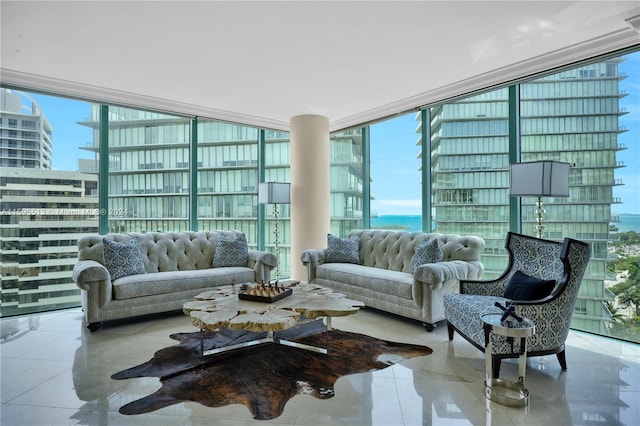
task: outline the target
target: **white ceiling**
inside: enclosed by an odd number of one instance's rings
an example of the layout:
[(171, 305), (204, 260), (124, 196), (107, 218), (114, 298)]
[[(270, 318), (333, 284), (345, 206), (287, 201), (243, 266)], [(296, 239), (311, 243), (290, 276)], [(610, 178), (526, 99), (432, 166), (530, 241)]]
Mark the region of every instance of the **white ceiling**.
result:
[(244, 123), (269, 128), (288, 130), (291, 117), (302, 114), (317, 114), (329, 117), (331, 130), (342, 129), (529, 74), (640, 43), (640, 33), (627, 21), (640, 13), (639, 1), (292, 1), (284, 2), (262, 1), (82, 1), (0, 1), (1, 26), (0, 80), (5, 84), (121, 104), (153, 108)]

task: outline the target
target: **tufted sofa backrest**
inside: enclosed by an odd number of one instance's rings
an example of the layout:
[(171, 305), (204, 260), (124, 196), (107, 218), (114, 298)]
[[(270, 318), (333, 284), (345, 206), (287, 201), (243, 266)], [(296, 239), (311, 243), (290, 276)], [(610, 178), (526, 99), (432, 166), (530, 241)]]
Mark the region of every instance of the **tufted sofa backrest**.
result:
[(104, 235), (92, 234), (82, 237), (78, 241), (78, 260), (94, 260), (104, 265), (103, 248), (103, 238), (107, 238), (117, 242), (126, 242), (135, 237), (140, 241), (144, 257), (145, 269), (148, 273), (169, 271), (202, 269), (211, 268), (218, 240), (223, 234), (231, 239), (242, 233), (238, 231), (208, 231), (196, 232), (186, 231), (184, 232), (155, 232), (122, 234), (116, 233)]
[(374, 230), (353, 230), (348, 237), (357, 237), (359, 241), (359, 252), (361, 265), (412, 273), (412, 259), (416, 246), (425, 240), (437, 239), (440, 243), (443, 254), (443, 261), (461, 260), (466, 261), (478, 261), (485, 246), (484, 240), (474, 236), (463, 236), (451, 234)]

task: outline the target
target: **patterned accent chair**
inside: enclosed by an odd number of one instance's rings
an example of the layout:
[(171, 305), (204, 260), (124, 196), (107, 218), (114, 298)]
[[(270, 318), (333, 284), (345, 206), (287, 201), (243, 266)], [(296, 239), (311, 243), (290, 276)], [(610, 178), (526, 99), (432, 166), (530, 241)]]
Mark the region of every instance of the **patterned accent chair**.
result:
[[(510, 232), (507, 236), (506, 245), (510, 258), (509, 264), (505, 272), (495, 280), (487, 281), (460, 280), (460, 294), (448, 294), (444, 296), (444, 305), (447, 321), (449, 340), (453, 340), (454, 330), (479, 349), (484, 351), (485, 336), (480, 316), (485, 313), (503, 313), (494, 303), (499, 302), (503, 307), (508, 303), (515, 304), (515, 313), (528, 318), (535, 322), (535, 334), (528, 339), (527, 355), (534, 356), (556, 354), (562, 369), (566, 371), (565, 343), (578, 292), (590, 257), (590, 247), (586, 243), (568, 238), (561, 242), (545, 240)], [(555, 286), (549, 295), (537, 300), (517, 301), (509, 300), (504, 297), (505, 289), (511, 278), (518, 271), (541, 280), (556, 280)], [(494, 379), (499, 376), (501, 359), (518, 357), (520, 353), (520, 341), (516, 339), (495, 335), (492, 339), (492, 361)]]

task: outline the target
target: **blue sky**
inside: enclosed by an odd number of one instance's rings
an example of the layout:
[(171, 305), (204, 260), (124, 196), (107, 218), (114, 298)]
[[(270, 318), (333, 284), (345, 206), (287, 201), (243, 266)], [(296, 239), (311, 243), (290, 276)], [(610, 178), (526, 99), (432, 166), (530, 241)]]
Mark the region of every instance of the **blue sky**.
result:
[(52, 168), (58, 170), (67, 170), (74, 171), (78, 169), (78, 158), (95, 158), (94, 153), (79, 149), (88, 145), (92, 142), (92, 130), (88, 127), (75, 124), (79, 121), (87, 121), (91, 115), (90, 103), (56, 97), (34, 94), (30, 95), (37, 101), (53, 129), (53, 141)]
[(371, 212), (380, 215), (421, 215), (421, 178), (420, 173), (421, 159), (417, 157), (421, 148), (415, 144), (419, 136), (416, 132), (418, 125), (415, 113), (411, 113), (387, 121), (371, 125), (371, 174), (373, 179), (371, 183), (371, 191), (375, 199), (371, 201)]
[[(381, 215), (421, 215), (421, 181), (419, 173), (420, 159), (416, 157), (420, 148), (414, 144), (419, 136), (415, 132), (417, 125), (414, 112), (400, 117), (373, 125), (371, 129), (371, 169), (373, 180), (371, 188), (375, 199), (371, 203), (371, 211)], [(614, 187), (614, 197), (620, 197), (624, 203), (611, 206), (614, 214), (629, 213), (640, 214), (640, 75), (637, 71), (640, 67), (640, 52), (636, 52), (620, 65), (620, 72), (628, 76), (621, 84), (621, 89), (630, 94), (620, 100), (620, 107), (630, 112), (620, 118), (620, 124), (629, 130), (619, 136), (619, 143), (629, 148), (618, 153), (618, 159), (627, 166), (616, 170), (614, 178), (623, 180), (624, 186)], [(53, 168), (60, 170), (77, 170), (77, 158), (93, 158), (92, 153), (79, 149), (92, 141), (92, 133), (89, 128), (75, 124), (90, 117), (90, 107), (88, 103), (34, 94), (33, 97), (37, 100), (53, 128)]]

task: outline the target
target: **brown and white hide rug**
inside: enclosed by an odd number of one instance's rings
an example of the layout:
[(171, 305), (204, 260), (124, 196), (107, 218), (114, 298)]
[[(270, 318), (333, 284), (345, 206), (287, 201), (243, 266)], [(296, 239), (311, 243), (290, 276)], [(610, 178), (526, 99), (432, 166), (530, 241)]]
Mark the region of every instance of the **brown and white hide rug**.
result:
[[(328, 354), (317, 353), (293, 347), (270, 343), (247, 347), (204, 357), (201, 356), (201, 332), (179, 333), (169, 336), (181, 343), (157, 351), (151, 360), (113, 375), (112, 379), (119, 380), (140, 377), (159, 377), (163, 386), (155, 393), (122, 406), (119, 413), (130, 415), (147, 413), (170, 405), (187, 401), (193, 401), (209, 407), (217, 407), (233, 404), (245, 404), (256, 419), (265, 420), (276, 418), (282, 413), (288, 400), (297, 394), (306, 393), (321, 399), (334, 397), (334, 384), (340, 376), (386, 368), (394, 363), (414, 357), (428, 355), (433, 351), (425, 346), (390, 342), (359, 334), (333, 329), (327, 333), (320, 319), (277, 334), (278, 338), (285, 339), (319, 347), (328, 347)], [(205, 350), (253, 340), (263, 337), (267, 334), (234, 330), (222, 329), (217, 332), (203, 332)]]

